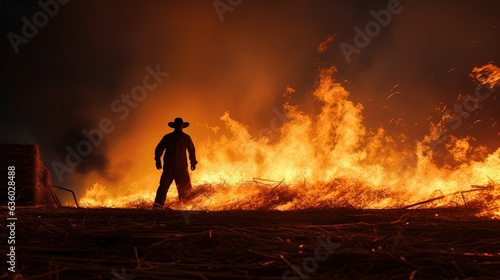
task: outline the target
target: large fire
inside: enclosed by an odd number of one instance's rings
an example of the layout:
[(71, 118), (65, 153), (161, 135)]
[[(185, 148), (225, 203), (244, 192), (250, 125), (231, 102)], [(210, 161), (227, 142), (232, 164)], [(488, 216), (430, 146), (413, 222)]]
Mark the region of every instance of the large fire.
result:
[[(268, 136), (254, 137), (246, 126), (231, 118), (227, 111), (221, 118), (229, 133), (202, 143), (197, 143), (197, 153), (200, 163), (197, 170), (191, 173), (195, 196), (188, 203), (178, 204), (175, 188), (171, 186), (166, 204), (173, 209), (194, 209), (209, 210), (232, 209), (275, 209), (282, 210), (324, 207), (397, 208), (428, 200), (433, 200), (423, 206), (429, 207), (461, 205), (480, 202), (486, 215), (500, 217), (500, 147), (472, 147), (472, 137), (457, 137), (444, 127), (452, 116), (444, 114), (440, 123), (431, 124), (428, 135), (421, 140), (413, 143), (403, 134), (390, 134), (383, 128), (371, 130), (366, 127), (363, 120), (363, 106), (349, 100), (349, 92), (338, 82), (334, 80), (336, 68), (320, 69), (318, 84), (312, 94), (321, 105), (316, 113), (308, 113), (287, 102), (283, 105), (287, 118), (281, 127), (278, 140)], [(159, 175), (152, 162), (143, 163), (150, 168), (147, 173), (115, 188), (97, 183), (88, 188), (80, 204), (89, 207), (132, 207), (146, 204), (151, 205), (156, 191)], [(500, 83), (500, 69), (492, 64), (473, 68), (471, 75), (478, 85), (493, 91)], [(449, 156), (447, 164), (437, 164), (435, 158), (436, 142), (444, 145)], [(286, 94), (293, 94), (293, 89), (288, 89)]]

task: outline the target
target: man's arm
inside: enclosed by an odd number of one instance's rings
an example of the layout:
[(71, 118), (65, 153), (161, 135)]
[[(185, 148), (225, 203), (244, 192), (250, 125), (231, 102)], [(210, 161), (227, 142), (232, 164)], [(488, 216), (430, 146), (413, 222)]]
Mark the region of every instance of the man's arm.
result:
[(165, 142), (163, 137), (162, 139), (158, 144), (155, 149), (155, 156), (154, 158), (156, 163), (156, 167), (159, 171), (162, 168), (161, 157), (162, 156), (165, 149)]
[(195, 170), (196, 166), (197, 162), (198, 163), (196, 159), (195, 148), (193, 143), (191, 137), (189, 137), (188, 145), (187, 149), (188, 149), (190, 163), (191, 167), (191, 170)]

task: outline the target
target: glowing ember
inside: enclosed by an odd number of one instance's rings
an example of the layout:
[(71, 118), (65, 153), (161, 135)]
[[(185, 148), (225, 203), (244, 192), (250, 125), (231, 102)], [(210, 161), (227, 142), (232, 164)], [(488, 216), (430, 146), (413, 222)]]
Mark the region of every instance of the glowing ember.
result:
[(474, 67), (472, 71), (471, 76), (472, 77), (480, 84), (485, 85), (492, 89), (500, 84), (500, 68), (490, 63), (490, 64), (485, 65), (480, 67)]
[[(195, 143), (200, 161), (198, 168), (192, 175), (196, 196), (186, 205), (179, 205), (173, 197), (172, 188), (167, 202), (172, 208), (216, 210), (221, 209), (290, 209), (320, 207), (394, 208), (434, 198), (439, 198), (424, 206), (428, 207), (464, 205), (473, 202), (487, 206), (482, 214), (500, 217), (500, 190), (497, 184), (500, 180), (500, 148), (488, 155), (485, 147), (471, 147), (472, 137), (460, 138), (450, 135), (444, 143), (450, 160), (443, 165), (435, 164), (433, 147), (430, 143), (446, 133), (442, 130), (443, 120), (438, 125), (431, 125), (428, 135), (421, 141), (408, 145), (406, 135), (390, 135), (382, 128), (368, 131), (363, 122), (363, 106), (349, 101), (349, 92), (338, 82), (333, 79), (336, 68), (320, 69), (318, 85), (312, 94), (321, 105), (317, 113), (308, 113), (287, 102), (283, 106), (287, 113), (288, 120), (282, 125), (279, 139), (271, 139), (265, 136), (259, 138), (253, 137), (246, 126), (231, 118), (227, 111), (221, 118), (230, 134), (202, 143)], [(130, 183), (115, 189), (96, 184), (88, 189), (80, 203), (85, 206), (130, 207), (144, 203), (151, 205), (159, 176), (151, 162), (143, 163), (151, 168), (146, 178), (138, 176)], [(493, 88), (500, 83), (499, 67), (490, 64), (474, 68), (471, 75), (480, 83)], [(293, 94), (294, 90), (289, 87), (288, 94)], [(477, 189), (470, 189), (473, 184)]]

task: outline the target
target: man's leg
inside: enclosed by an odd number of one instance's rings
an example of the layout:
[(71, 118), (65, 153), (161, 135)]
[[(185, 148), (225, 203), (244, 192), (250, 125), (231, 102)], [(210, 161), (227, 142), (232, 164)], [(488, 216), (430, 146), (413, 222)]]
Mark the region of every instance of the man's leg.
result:
[(159, 186), (157, 190), (155, 201), (154, 208), (163, 206), (166, 199), (166, 196), (169, 188), (174, 178), (173, 174), (170, 174), (166, 172), (163, 172), (160, 179)]
[(190, 177), (188, 171), (186, 170), (185, 172), (177, 173), (175, 175), (175, 180), (178, 191), (179, 199), (179, 201), (186, 201), (190, 192), (192, 187), (191, 184)]

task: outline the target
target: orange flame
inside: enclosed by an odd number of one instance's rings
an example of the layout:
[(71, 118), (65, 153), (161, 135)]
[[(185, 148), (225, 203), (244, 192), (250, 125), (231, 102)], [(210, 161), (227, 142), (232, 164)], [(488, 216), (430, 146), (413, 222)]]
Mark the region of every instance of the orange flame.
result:
[[(500, 180), (500, 148), (487, 156), (471, 157), (474, 153), (484, 152), (484, 147), (473, 148), (470, 144), (472, 138), (449, 137), (445, 144), (454, 164), (439, 166), (433, 162), (433, 149), (427, 144), (447, 131), (439, 130), (439, 125), (432, 125), (428, 134), (422, 141), (407, 145), (406, 135), (390, 135), (382, 128), (368, 131), (363, 122), (363, 106), (349, 100), (349, 92), (338, 82), (333, 79), (336, 68), (320, 69), (318, 85), (312, 95), (322, 104), (318, 113), (307, 113), (287, 102), (283, 106), (287, 113), (287, 121), (282, 125), (279, 139), (273, 140), (266, 136), (254, 138), (246, 126), (231, 118), (227, 111), (221, 118), (230, 134), (197, 145), (200, 163), (197, 170), (192, 173), (194, 199), (184, 204), (177, 204), (174, 187), (169, 191), (167, 203), (171, 208), (216, 210), (223, 209), (276, 209), (283, 210), (319, 207), (396, 208), (444, 195), (446, 197), (424, 205), (428, 207), (461, 205), (475, 201), (488, 202), (489, 207), (483, 211), (484, 215), (500, 217), (500, 189), (497, 184)], [(98, 184), (89, 188), (80, 202), (84, 206), (129, 207), (145, 202), (149, 206), (154, 198), (159, 175), (155, 173), (127, 185), (127, 189), (113, 192)], [(489, 64), (472, 70), (472, 75), (485, 85), (499, 85), (500, 70), (496, 66)], [(294, 94), (290, 87), (287, 94)]]
[(490, 86), (488, 87), (493, 88), (499, 85), (500, 85), (500, 68), (496, 66), (491, 63), (478, 67), (474, 67), (470, 76), (474, 79), (480, 84)]

